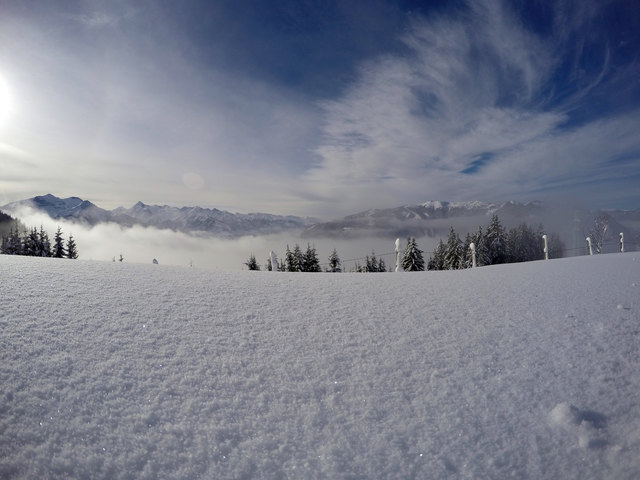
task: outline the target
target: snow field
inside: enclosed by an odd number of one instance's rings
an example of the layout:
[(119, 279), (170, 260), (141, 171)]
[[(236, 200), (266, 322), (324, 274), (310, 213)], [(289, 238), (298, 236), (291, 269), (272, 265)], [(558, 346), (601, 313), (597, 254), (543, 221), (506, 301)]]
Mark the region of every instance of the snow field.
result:
[(144, 478), (248, 478), (362, 479), (383, 478), (500, 478), (631, 479), (640, 477), (640, 256), (635, 252), (481, 268), (469, 271), (379, 274), (314, 274), (258, 272), (223, 273), (189, 268), (0, 256), (0, 478)]

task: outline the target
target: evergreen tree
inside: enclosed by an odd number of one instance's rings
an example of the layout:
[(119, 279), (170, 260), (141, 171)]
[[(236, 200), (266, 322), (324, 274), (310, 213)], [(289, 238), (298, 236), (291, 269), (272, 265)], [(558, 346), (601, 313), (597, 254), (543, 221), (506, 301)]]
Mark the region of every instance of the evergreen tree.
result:
[(301, 271), (306, 272), (320, 272), (321, 270), (318, 257), (315, 248), (308, 244), (305, 252), (302, 256), (302, 266)]
[(65, 257), (66, 253), (63, 240), (61, 228), (58, 225), (58, 229), (54, 237), (54, 244), (52, 250), (52, 256), (56, 258), (61, 258)]
[(462, 244), (460, 239), (453, 227), (451, 227), (446, 246), (444, 256), (444, 267), (449, 270), (453, 270), (462, 268), (463, 260)]
[(445, 256), (446, 248), (441, 238), (433, 254), (433, 259), (432, 264), (433, 270), (445, 270)]
[[(467, 233), (462, 249), (463, 259), (461, 268), (467, 269), (468, 268), (472, 268), (473, 264), (473, 255), (470, 246), (473, 241), (473, 234)], [(477, 255), (476, 258), (477, 260)]]
[(10, 249), (9, 246), (10, 237), (8, 236), (3, 236), (2, 239), (0, 246), (0, 254), (9, 254)]
[(295, 269), (295, 270), (292, 271), (301, 272), (303, 268), (303, 266), (304, 258), (301, 249), (297, 243), (294, 247), (293, 254), (293, 265)]
[[(72, 259), (76, 259), (78, 258), (78, 254), (76, 245), (72, 235), (70, 235), (67, 244), (66, 248), (67, 252), (67, 258)], [(122, 254), (121, 256), (121, 262), (122, 260)]]
[(271, 258), (269, 257), (266, 262), (266, 271), (273, 271), (272, 265)]
[(287, 245), (286, 249), (285, 258), (285, 262), (282, 263), (287, 265), (286, 266), (286, 271), (290, 272), (294, 272), (298, 271), (298, 268), (295, 256), (294, 255), (291, 251), (289, 247), (289, 245)]
[(507, 261), (511, 263), (524, 262), (543, 259), (544, 256), (542, 235), (543, 229), (542, 225), (538, 226), (538, 231), (534, 232), (525, 222), (511, 229), (506, 236), (506, 243)]
[(336, 249), (334, 248), (331, 254), (328, 259), (329, 260), (329, 264), (328, 271), (333, 273), (337, 273), (342, 271), (342, 267), (340, 258), (339, 257)]
[(15, 255), (21, 255), (23, 250), (22, 241), (18, 228), (16, 226), (16, 229), (11, 231), (9, 240), (9, 244), (10, 254)]
[(256, 260), (255, 255), (251, 254), (249, 259), (245, 262), (246, 267), (247, 266), (250, 271), (259, 271), (260, 267)]
[(477, 231), (472, 237), (476, 248), (476, 252), (477, 266), (490, 265), (490, 260), (489, 253), (487, 248), (486, 239), (481, 226), (480, 226)]
[(371, 257), (367, 256), (366, 257), (365, 262), (366, 262), (364, 267), (366, 272), (378, 272), (378, 260), (375, 254), (375, 251), (372, 251)]
[(414, 236), (408, 239), (407, 245), (403, 254), (402, 263), (403, 269), (406, 271), (424, 271), (424, 265), (423, 252), (419, 249)]
[(39, 249), (38, 256), (47, 257), (51, 257), (51, 246), (50, 242), (49, 237), (46, 231), (44, 231), (42, 224), (39, 233)]
[(386, 265), (383, 259), (381, 258), (379, 258), (378, 263), (378, 272), (386, 272)]
[(489, 264), (499, 264), (506, 263), (507, 259), (506, 242), (506, 238), (504, 230), (497, 215), (493, 214), (486, 232), (485, 238), (488, 255)]
[(9, 237), (10, 232), (13, 228), (14, 219), (9, 215), (1, 211), (0, 212), (0, 234), (4, 241), (4, 239)]
[(22, 242), (23, 247), (21, 255), (32, 256), (39, 256), (40, 248), (39, 244), (40, 242), (37, 229), (34, 226), (29, 232), (25, 232), (24, 238)]

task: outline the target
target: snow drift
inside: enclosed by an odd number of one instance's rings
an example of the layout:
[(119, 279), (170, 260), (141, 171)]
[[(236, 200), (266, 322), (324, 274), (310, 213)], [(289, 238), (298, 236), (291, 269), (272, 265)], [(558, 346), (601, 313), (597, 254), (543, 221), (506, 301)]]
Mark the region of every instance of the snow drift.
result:
[(254, 272), (222, 273), (189, 268), (0, 256), (0, 477), (4, 479), (51, 478), (125, 479), (262, 478), (348, 479), (395, 478), (499, 478), (632, 479), (640, 475), (640, 254), (625, 253), (479, 268), (465, 271), (381, 274), (317, 274)]

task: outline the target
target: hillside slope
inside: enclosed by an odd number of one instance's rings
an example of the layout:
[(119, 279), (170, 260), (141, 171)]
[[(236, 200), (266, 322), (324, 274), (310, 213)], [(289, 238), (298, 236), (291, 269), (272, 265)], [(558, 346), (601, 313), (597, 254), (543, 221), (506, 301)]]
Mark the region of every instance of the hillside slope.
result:
[(251, 478), (361, 479), (376, 478), (496, 478), (632, 479), (640, 477), (640, 254), (625, 253), (479, 268), (465, 271), (388, 274), (315, 274), (255, 272), (220, 273), (189, 268), (0, 256), (0, 477), (4, 479), (51, 478), (126, 479)]

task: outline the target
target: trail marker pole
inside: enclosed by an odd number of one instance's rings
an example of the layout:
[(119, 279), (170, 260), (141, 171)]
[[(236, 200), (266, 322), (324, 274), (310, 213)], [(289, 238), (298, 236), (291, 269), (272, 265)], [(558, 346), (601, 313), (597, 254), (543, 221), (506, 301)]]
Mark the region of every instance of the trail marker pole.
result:
[(586, 238), (589, 254), (590, 256), (594, 254), (593, 253), (591, 239), (592, 238), (588, 237)]
[(395, 272), (402, 272), (403, 270), (401, 263), (400, 254), (400, 240), (398, 237), (395, 242), (396, 265)]
[(620, 252), (623, 253), (624, 253), (624, 236), (622, 232), (619, 234), (620, 240)]
[(476, 254), (476, 250), (474, 242), (470, 243), (469, 248), (472, 254), (472, 268), (476, 268), (477, 267)]
[(542, 236), (544, 243), (544, 256), (545, 260), (549, 260), (548, 249), (547, 234), (543, 235)]

